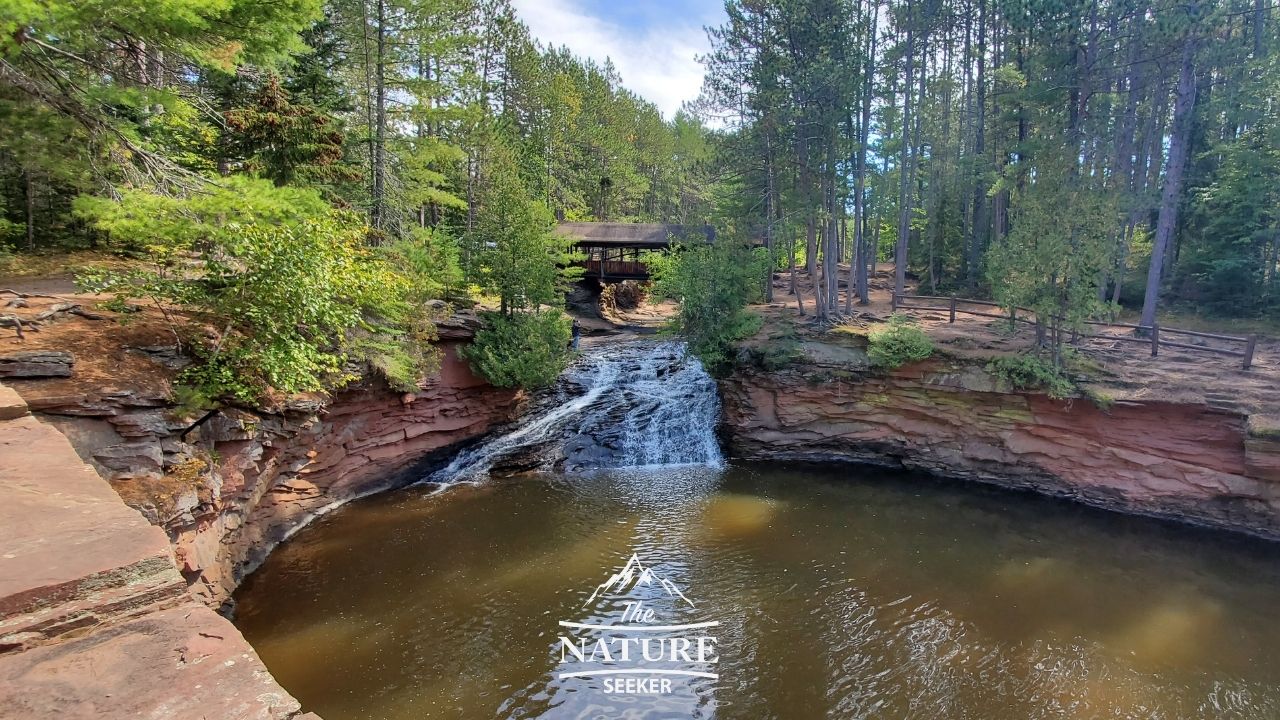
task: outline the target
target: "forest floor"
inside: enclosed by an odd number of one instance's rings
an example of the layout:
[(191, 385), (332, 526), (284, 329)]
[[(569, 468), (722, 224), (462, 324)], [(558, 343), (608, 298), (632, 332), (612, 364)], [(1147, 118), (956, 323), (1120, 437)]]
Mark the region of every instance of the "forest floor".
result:
[[(1161, 345), (1159, 358), (1151, 358), (1149, 344), (1126, 341), (1119, 337), (1134, 337), (1132, 329), (1100, 326), (1092, 331), (1107, 338), (1080, 340), (1068, 369), (1092, 392), (1115, 400), (1204, 404), (1229, 411), (1280, 418), (1280, 338), (1259, 336), (1252, 367), (1244, 371), (1239, 358)], [(803, 294), (806, 315), (800, 317), (787, 273), (777, 275), (774, 282), (774, 302), (754, 307), (764, 319), (762, 330), (747, 343), (768, 350), (771, 346), (790, 345), (815, 358), (838, 358), (852, 347), (866, 345), (860, 337), (891, 315), (892, 264), (880, 264), (871, 282), (870, 303), (864, 307), (854, 303), (852, 313), (831, 324), (819, 324), (814, 318), (812, 285), (805, 273), (798, 273), (797, 286)], [(1027, 352), (1036, 346), (1036, 332), (1030, 324), (1018, 323), (1012, 331), (1007, 320), (958, 313), (955, 323), (950, 323), (948, 310), (902, 310), (918, 321), (942, 355), (975, 361)], [(1230, 329), (1197, 323), (1194, 329), (1230, 333)], [(847, 288), (841, 283), (841, 308)], [(1170, 327), (1192, 328), (1167, 321)], [(1221, 344), (1211, 340), (1195, 340), (1199, 343)], [(996, 308), (974, 308), (997, 313)]]

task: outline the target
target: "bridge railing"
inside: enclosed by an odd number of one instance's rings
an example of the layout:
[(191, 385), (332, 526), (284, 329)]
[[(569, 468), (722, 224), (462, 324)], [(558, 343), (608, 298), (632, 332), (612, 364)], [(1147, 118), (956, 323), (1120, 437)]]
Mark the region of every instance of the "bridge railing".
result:
[[(1252, 366), (1257, 344), (1257, 335), (1237, 336), (1201, 332), (1164, 327), (1157, 324), (1148, 326), (1126, 323), (1098, 321), (1086, 321), (1086, 325), (1147, 331), (1147, 337), (1082, 333), (1072, 333), (1072, 343), (1082, 339), (1098, 339), (1137, 343), (1150, 346), (1152, 357), (1157, 357), (1161, 347), (1175, 348), (1241, 358), (1243, 369), (1248, 370)], [(1015, 307), (1006, 313), (998, 303), (982, 300), (942, 296), (911, 295), (892, 293), (892, 310), (923, 310), (949, 313), (949, 323), (954, 323), (958, 313), (1024, 323), (1036, 326), (1040, 325), (1036, 312), (1030, 308)], [(1232, 345), (1225, 348), (1167, 339), (1167, 335), (1218, 341)], [(976, 310), (970, 306), (977, 306), (984, 309)], [(995, 311), (986, 310), (994, 307)]]

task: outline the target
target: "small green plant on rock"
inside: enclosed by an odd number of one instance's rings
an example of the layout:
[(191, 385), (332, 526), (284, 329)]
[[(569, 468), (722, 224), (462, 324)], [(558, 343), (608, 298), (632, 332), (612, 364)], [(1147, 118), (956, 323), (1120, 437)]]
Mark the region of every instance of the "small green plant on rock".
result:
[(868, 334), (869, 345), (868, 354), (873, 366), (884, 369), (893, 369), (908, 363), (925, 359), (933, 354), (934, 346), (930, 339), (911, 318), (903, 314), (895, 313), (884, 324), (873, 329)]
[(1018, 355), (995, 358), (987, 366), (987, 370), (1006, 381), (1016, 389), (1023, 390), (1044, 390), (1051, 398), (1064, 399), (1073, 396), (1076, 392), (1076, 386), (1062, 370), (1054, 366), (1052, 362), (1033, 355)]

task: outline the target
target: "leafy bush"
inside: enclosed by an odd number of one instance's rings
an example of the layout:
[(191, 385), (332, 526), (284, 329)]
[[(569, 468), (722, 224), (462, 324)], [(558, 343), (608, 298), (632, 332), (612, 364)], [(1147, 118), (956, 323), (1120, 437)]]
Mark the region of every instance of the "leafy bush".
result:
[(198, 389), (197, 396), (254, 402), (270, 391), (290, 393), (338, 387), (358, 376), (351, 366), (369, 360), (379, 361), (391, 384), (403, 387), (426, 372), (434, 358), (425, 339), (433, 336), (430, 319), (412, 299), (410, 280), (364, 246), (361, 227), (332, 214), (327, 218), (288, 224), (227, 225), (211, 231), (192, 249), (191, 264), (175, 269), (170, 261), (172, 246), (146, 245), (155, 266), (121, 271), (97, 269), (82, 274), (77, 281), (90, 290), (114, 294), (117, 302), (146, 297), (167, 316), (180, 346), (187, 328), (174, 315), (175, 306), (196, 309), (212, 328), (212, 340), (192, 343), (191, 350), (200, 361), (179, 378)]
[(869, 348), (868, 353), (873, 366), (888, 369), (893, 369), (908, 363), (928, 358), (933, 352), (933, 343), (925, 333), (906, 315), (895, 312), (886, 323), (868, 332)]
[(25, 228), (23, 224), (10, 221), (0, 216), (0, 246), (10, 246), (17, 243), (25, 234)]
[(409, 237), (395, 242), (383, 249), (388, 261), (400, 272), (409, 276), (415, 295), (422, 301), (439, 298), (447, 298), (463, 292), (464, 279), (460, 264), (460, 253), (457, 241), (443, 230), (428, 228), (413, 228)]
[(74, 201), (75, 214), (107, 235), (109, 245), (121, 252), (139, 255), (158, 262), (176, 261), (183, 253), (205, 251), (215, 248), (245, 227), (264, 226), (297, 226), (307, 222), (322, 222), (334, 216), (332, 207), (314, 190), (288, 187), (275, 187), (270, 181), (239, 176), (233, 176), (210, 184), (185, 197), (159, 194), (142, 189), (123, 190), (119, 202), (108, 198), (82, 195)]
[(1043, 390), (1051, 397), (1058, 399), (1070, 397), (1076, 393), (1076, 386), (1065, 373), (1049, 361), (1033, 355), (1018, 355), (995, 358), (987, 366), (988, 371), (1010, 383), (1015, 389), (1026, 390)]
[(690, 349), (713, 375), (723, 374), (733, 365), (735, 343), (756, 333), (762, 324), (761, 318), (747, 311), (746, 304), (760, 299), (762, 286), (769, 260), (768, 251), (762, 248), (751, 249), (728, 241), (722, 241), (712, 245), (678, 246), (666, 252), (645, 254), (644, 260), (654, 278), (653, 292), (657, 296), (680, 301), (680, 310), (670, 327), (685, 337)]
[(497, 312), (482, 314), (486, 326), (479, 331), (470, 346), (463, 348), (462, 353), (476, 371), (495, 386), (534, 388), (552, 384), (567, 365), (572, 355), (570, 348), (571, 334), (571, 321), (562, 311), (545, 311), (523, 312), (508, 315)]

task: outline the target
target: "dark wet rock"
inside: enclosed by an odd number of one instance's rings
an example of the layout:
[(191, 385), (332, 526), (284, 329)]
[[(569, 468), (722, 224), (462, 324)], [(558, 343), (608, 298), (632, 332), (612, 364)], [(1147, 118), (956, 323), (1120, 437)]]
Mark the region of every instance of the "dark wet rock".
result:
[(170, 345), (155, 345), (130, 348), (133, 352), (139, 353), (173, 370), (182, 370), (191, 364), (191, 358), (183, 353), (175, 343)]
[(24, 351), (0, 355), (0, 377), (13, 378), (37, 378), (68, 377), (72, 376), (75, 359), (71, 352), (40, 350), (38, 351)]

